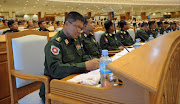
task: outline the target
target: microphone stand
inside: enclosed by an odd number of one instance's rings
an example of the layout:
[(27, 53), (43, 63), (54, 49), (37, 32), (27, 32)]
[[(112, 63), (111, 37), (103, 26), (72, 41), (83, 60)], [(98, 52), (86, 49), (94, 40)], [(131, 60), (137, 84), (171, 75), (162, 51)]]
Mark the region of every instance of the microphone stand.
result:
[[(114, 12), (112, 12), (113, 21), (114, 21), (115, 33), (116, 35), (116, 29), (115, 25)], [(128, 51), (126, 52), (130, 52), (119, 40), (117, 41)], [(117, 38), (117, 37), (116, 36), (116, 38)]]

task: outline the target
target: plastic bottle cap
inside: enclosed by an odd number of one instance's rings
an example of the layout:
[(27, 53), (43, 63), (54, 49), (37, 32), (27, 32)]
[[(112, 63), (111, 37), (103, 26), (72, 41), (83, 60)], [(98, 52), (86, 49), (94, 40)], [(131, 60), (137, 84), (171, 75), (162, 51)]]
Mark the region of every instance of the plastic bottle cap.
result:
[(107, 56), (108, 54), (108, 50), (102, 50), (102, 54), (103, 56)]
[(136, 42), (140, 42), (140, 39), (136, 39)]
[(150, 37), (153, 37), (153, 35), (150, 35)]

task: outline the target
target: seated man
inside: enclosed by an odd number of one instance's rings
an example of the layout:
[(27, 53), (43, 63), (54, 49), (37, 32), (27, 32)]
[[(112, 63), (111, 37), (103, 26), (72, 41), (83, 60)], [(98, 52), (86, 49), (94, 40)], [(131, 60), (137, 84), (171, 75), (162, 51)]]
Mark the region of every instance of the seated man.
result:
[[(83, 73), (87, 71), (93, 70), (99, 68), (99, 59), (94, 59), (90, 60), (88, 55), (86, 55), (81, 44), (82, 44), (78, 38), (83, 27), (84, 19), (82, 15), (76, 12), (70, 12), (68, 13), (65, 19), (65, 23), (62, 30), (52, 37), (46, 45), (45, 48), (45, 61), (44, 66), (45, 64), (44, 75), (50, 77), (50, 80), (55, 79), (61, 79), (66, 77), (72, 74)], [(44, 102), (45, 100), (45, 87), (43, 83), (40, 89), (40, 96)]]
[(28, 25), (26, 29), (33, 28), (34, 28), (33, 22), (34, 21), (31, 20), (27, 21), (27, 23)]
[(158, 25), (155, 30), (161, 34), (165, 33), (164, 32), (163, 22), (162, 21), (158, 21), (160, 22), (157, 22), (157, 26)]
[(137, 39), (138, 38), (142, 39), (140, 40), (144, 42), (147, 40), (148, 40), (149, 36), (146, 32), (148, 31), (148, 23), (144, 22), (143, 22), (141, 26), (141, 29), (139, 30), (137, 30), (135, 38)]
[(155, 39), (158, 33), (155, 29), (156, 28), (155, 21), (150, 21), (148, 22), (149, 26), (149, 31), (148, 29), (147, 34), (150, 35), (148, 36), (153, 35), (153, 36)]
[(38, 31), (46, 31), (51, 32), (46, 28), (47, 26), (46, 22), (42, 20), (43, 21), (39, 21), (38, 23), (39, 27)]
[(169, 31), (175, 31), (176, 29), (176, 23), (175, 22), (171, 22), (169, 27), (166, 29)]
[(10, 29), (11, 30), (7, 30), (2, 33), (5, 34), (9, 32), (19, 32), (18, 27), (18, 23), (13, 20), (9, 20), (8, 22), (8, 26)]
[(125, 20), (121, 20), (119, 23), (119, 27), (122, 29), (120, 30), (116, 33), (116, 36), (118, 40), (119, 41), (125, 46), (129, 46), (134, 44), (134, 42), (132, 38), (127, 31), (129, 29), (129, 25)]
[(105, 22), (104, 25), (104, 26), (106, 30), (106, 32), (101, 35), (100, 41), (100, 45), (102, 49), (107, 49), (108, 51), (115, 50), (122, 50), (123, 48), (119, 42), (118, 41), (114, 33), (113, 35), (114, 30), (115, 31), (114, 23), (113, 25), (112, 21), (109, 20)]
[(8, 25), (8, 20), (3, 20), (3, 24), (2, 27), (7, 27)]
[(93, 58), (100, 58), (101, 56), (101, 50), (100, 46), (95, 39), (94, 35), (91, 33), (95, 28), (95, 24), (93, 20), (92, 22), (92, 19), (88, 16), (84, 17), (85, 19), (84, 25), (83, 27), (83, 31), (80, 36), (81, 36), (81, 40), (83, 44), (83, 47), (87, 55), (88, 55)]
[(169, 23), (168, 22), (164, 22), (164, 32), (165, 30), (167, 34), (169, 30), (168, 31), (169, 27), (168, 29)]

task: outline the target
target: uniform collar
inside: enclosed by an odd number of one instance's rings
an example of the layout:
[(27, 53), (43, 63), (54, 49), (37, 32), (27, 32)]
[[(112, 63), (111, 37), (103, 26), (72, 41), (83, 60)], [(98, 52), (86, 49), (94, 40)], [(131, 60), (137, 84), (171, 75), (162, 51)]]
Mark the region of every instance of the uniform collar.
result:
[(61, 29), (60, 34), (61, 36), (64, 40), (66, 44), (70, 44), (75, 42), (75, 39), (71, 39), (70, 41)]

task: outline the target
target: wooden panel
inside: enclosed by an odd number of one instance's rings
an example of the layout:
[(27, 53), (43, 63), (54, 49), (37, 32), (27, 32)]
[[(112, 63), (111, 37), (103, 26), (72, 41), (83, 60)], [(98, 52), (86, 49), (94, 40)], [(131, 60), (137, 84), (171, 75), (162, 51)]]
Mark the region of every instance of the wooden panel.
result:
[(7, 66), (8, 68), (7, 62), (8, 61), (0, 63), (0, 85), (1, 83), (0, 88), (0, 99), (2, 99), (6, 97), (10, 96), (9, 83), (9, 77), (8, 72), (7, 68), (8, 70)]
[(7, 61), (7, 52), (0, 52), (0, 62)]
[(0, 52), (6, 51), (6, 43), (4, 42), (0, 42)]
[(10, 104), (11, 102), (11, 101), (10, 97), (7, 97), (5, 98), (1, 100), (0, 99), (0, 104)]

